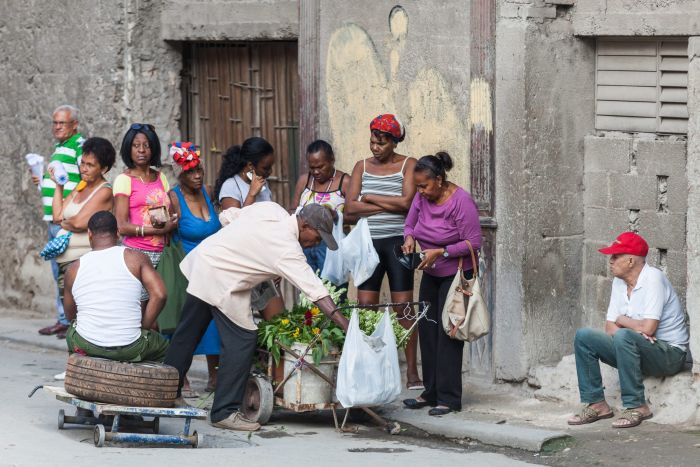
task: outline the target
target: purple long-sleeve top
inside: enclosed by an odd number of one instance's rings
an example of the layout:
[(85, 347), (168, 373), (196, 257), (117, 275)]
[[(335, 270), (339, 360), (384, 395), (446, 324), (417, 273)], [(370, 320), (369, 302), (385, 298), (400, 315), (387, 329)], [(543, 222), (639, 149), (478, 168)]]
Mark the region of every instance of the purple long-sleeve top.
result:
[(420, 193), (416, 193), (407, 216), (405, 223), (404, 236), (412, 236), (418, 243), (422, 250), (445, 248), (449, 254), (448, 258), (441, 257), (434, 263), (436, 267), (423, 270), (429, 275), (439, 277), (451, 276), (457, 272), (459, 258), (463, 256), (463, 270), (472, 270), (470, 254), (465, 240), (469, 240), (476, 251), (481, 245), (481, 231), (478, 210), (474, 201), (468, 192), (459, 187), (448, 200), (440, 205), (425, 199)]

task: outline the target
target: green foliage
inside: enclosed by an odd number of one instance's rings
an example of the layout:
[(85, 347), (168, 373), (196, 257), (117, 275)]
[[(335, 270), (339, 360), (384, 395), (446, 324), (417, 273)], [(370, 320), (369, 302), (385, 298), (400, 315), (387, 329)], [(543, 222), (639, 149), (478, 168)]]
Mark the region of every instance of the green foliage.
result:
[[(258, 331), (258, 345), (269, 351), (276, 365), (280, 362), (281, 354), (279, 343), (290, 348), (295, 342), (308, 345), (318, 336), (311, 353), (313, 361), (317, 364), (334, 349), (341, 349), (344, 343), (345, 335), (341, 328), (330, 320), (306, 297), (302, 293), (299, 304), (267, 321), (261, 322)], [(383, 310), (358, 309), (360, 328), (367, 335), (372, 334), (383, 315)], [(409, 339), (405, 339), (407, 332), (396, 319), (396, 315), (392, 311), (391, 316), (391, 322), (397, 342), (402, 342), (402, 348)], [(338, 303), (339, 297), (346, 289), (338, 289), (329, 282), (323, 281), (335, 303)], [(342, 313), (350, 319), (352, 309), (345, 309)], [(346, 302), (338, 306), (352, 305)]]

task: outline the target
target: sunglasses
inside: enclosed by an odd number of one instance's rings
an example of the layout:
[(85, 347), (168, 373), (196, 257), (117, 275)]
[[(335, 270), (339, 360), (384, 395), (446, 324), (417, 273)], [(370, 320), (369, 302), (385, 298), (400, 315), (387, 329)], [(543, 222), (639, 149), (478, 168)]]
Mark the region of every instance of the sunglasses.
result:
[(145, 130), (147, 129), (153, 132), (155, 129), (154, 125), (149, 124), (139, 123), (135, 123), (130, 126), (130, 129), (135, 130)]

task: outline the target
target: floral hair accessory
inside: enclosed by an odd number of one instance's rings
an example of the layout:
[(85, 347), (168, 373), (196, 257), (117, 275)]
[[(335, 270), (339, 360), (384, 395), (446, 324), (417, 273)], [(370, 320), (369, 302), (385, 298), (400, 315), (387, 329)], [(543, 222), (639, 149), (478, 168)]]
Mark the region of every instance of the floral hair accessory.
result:
[(377, 130), (381, 132), (389, 134), (397, 141), (403, 141), (405, 134), (405, 128), (395, 115), (391, 114), (382, 114), (373, 119), (370, 124), (370, 130)]
[(201, 162), (199, 149), (191, 142), (183, 142), (177, 141), (170, 144), (169, 154), (172, 159), (184, 173), (199, 166)]

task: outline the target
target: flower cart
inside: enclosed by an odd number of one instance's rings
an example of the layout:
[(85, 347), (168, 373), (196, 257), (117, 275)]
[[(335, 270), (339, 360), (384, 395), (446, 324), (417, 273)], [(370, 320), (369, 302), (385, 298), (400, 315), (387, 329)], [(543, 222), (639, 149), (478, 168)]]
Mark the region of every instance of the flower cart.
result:
[[(344, 431), (351, 410), (359, 414), (363, 413), (393, 435), (400, 431), (400, 426), (394, 422), (387, 422), (370, 408), (362, 407), (347, 409), (341, 423), (336, 411), (342, 407), (335, 397), (336, 373), (344, 337), (342, 330), (310, 303), (302, 298), (301, 302), (291, 310), (261, 325), (259, 333), (259, 343), (261, 359), (258, 369), (252, 372), (246, 391), (243, 410), (247, 418), (263, 424), (269, 420), (274, 407), (284, 408), (298, 413), (320, 410), (331, 410), (336, 430)], [(354, 308), (360, 311), (360, 328), (370, 335), (382, 314), (376, 312), (395, 307), (402, 307), (404, 315), (413, 320), (411, 329), (403, 329), (393, 314), (392, 323), (398, 347), (404, 347), (420, 319), (424, 318), (430, 304), (426, 302), (404, 302), (360, 306), (349, 303), (336, 309), (348, 315)], [(337, 293), (333, 287), (327, 284), (332, 294)]]

